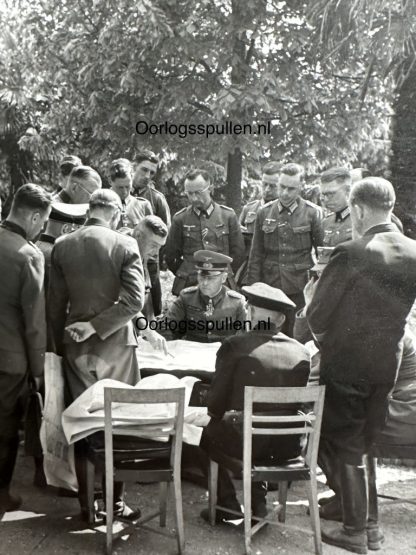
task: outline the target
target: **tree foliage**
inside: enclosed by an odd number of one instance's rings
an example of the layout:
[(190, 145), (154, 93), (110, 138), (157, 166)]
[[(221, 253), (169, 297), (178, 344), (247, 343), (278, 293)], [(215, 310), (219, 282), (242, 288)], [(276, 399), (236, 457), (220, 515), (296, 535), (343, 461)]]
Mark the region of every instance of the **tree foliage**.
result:
[[(32, 93), (46, 99), (46, 110), (37, 113), (31, 128), (37, 130), (22, 137), (21, 144), (40, 158), (47, 152), (72, 151), (102, 170), (112, 157), (126, 156), (133, 158), (138, 149), (145, 146), (163, 154), (166, 178), (179, 179), (190, 165), (209, 165), (219, 181), (223, 177), (226, 164), (237, 152), (236, 163), (242, 162), (248, 177), (258, 177), (260, 164), (268, 159), (295, 160), (305, 165), (309, 172), (331, 165), (357, 161), (368, 144), (385, 136), (390, 84), (374, 74), (362, 94), (368, 68), (365, 52), (353, 52), (341, 62), (326, 51), (330, 40), (318, 34), (321, 2), (250, 0), (244, 3), (235, 0), (143, 0), (134, 3), (129, 0), (44, 0), (38, 3), (27, 3), (19, 24), (24, 28), (22, 70), (33, 85)], [(166, 121), (175, 124), (220, 124), (228, 120), (238, 123), (271, 123), (271, 135), (193, 136), (137, 134), (135, 127), (137, 120), (160, 124)], [(315, 4), (316, 12), (310, 12), (310, 4)]]

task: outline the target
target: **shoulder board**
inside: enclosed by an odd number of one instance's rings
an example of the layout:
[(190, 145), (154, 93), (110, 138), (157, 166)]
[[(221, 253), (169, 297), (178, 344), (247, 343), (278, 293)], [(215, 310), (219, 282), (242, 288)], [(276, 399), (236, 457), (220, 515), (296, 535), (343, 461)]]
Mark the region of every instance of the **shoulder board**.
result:
[(221, 203), (219, 206), (224, 209), (229, 211), (233, 211), (231, 212), (235, 211), (231, 208), (225, 205), (221, 205)]
[(183, 208), (177, 212), (176, 212), (174, 216), (176, 216), (185, 212), (188, 210), (189, 206), (187, 206)]
[(192, 293), (198, 290), (198, 286), (194, 285), (196, 286), (191, 286), (183, 289), (181, 292), (181, 293), (185, 294)]
[(228, 290), (227, 293), (227, 295), (233, 298), (244, 299), (244, 296), (238, 292), (233, 290)]
[(270, 201), (264, 204), (262, 208), (270, 207), (271, 206), (275, 203), (277, 199)]
[(144, 197), (139, 196), (135, 197), (136, 199), (141, 201), (150, 202)]
[(309, 200), (303, 199), (302, 199), (306, 205), (316, 209), (317, 208), (321, 210), (322, 210), (322, 208), (316, 204)]

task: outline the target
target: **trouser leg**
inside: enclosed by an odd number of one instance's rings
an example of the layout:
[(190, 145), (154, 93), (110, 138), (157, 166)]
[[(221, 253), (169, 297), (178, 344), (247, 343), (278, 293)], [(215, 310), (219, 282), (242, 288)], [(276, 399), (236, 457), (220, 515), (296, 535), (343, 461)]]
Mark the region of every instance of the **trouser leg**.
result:
[(267, 513), (267, 504), (266, 500), (267, 492), (267, 486), (266, 482), (252, 482), (251, 487), (251, 504), (253, 515), (260, 517), (265, 517)]
[(10, 485), (12, 478), (17, 456), (19, 440), (18, 435), (11, 437), (0, 436), (0, 489), (8, 489)]

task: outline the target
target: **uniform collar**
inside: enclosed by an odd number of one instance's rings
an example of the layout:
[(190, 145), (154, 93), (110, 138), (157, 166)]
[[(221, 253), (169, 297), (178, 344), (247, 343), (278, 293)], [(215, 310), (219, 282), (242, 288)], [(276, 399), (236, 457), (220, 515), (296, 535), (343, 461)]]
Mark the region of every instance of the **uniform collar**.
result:
[(211, 299), (214, 306), (215, 306), (224, 298), (226, 290), (225, 286), (223, 285), (218, 293), (212, 298), (206, 296), (202, 294), (199, 289), (201, 298), (205, 304), (209, 304), (208, 303)]
[(0, 225), (4, 228), (23, 237), (26, 241), (27, 240), (27, 236), (26, 232), (22, 227), (17, 224), (13, 222), (8, 220), (4, 220)]
[(396, 232), (400, 233), (397, 228), (393, 223), (387, 222), (385, 223), (378, 224), (370, 228), (364, 233), (364, 237), (367, 236), (385, 232)]
[(292, 215), (299, 205), (299, 203), (297, 199), (296, 199), (287, 207), (283, 206), (279, 200), (276, 201), (277, 203), (278, 208), (279, 212), (280, 213), (285, 210), (286, 210)]
[(52, 236), (45, 233), (44, 233), (40, 235), (39, 241), (40, 241), (52, 244), (56, 243), (55, 242), (56, 238)]
[(350, 210), (348, 206), (342, 210), (335, 212), (335, 221), (337, 222), (341, 222), (345, 220), (350, 214)]
[(87, 226), (93, 226), (91, 225), (101, 226), (105, 227), (110, 228), (109, 224), (102, 219), (100, 218), (88, 218), (84, 225)]
[(193, 207), (193, 210), (196, 214), (199, 217), (204, 214), (206, 214), (207, 217), (210, 217), (214, 209), (214, 205), (212, 201), (211, 203), (206, 210), (202, 210)]

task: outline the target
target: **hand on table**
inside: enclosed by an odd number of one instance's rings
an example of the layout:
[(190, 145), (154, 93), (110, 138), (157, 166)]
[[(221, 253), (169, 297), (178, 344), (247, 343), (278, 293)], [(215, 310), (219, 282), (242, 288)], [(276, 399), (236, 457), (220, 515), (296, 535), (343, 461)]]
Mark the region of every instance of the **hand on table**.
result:
[(72, 339), (76, 342), (83, 342), (96, 333), (96, 331), (90, 322), (78, 322), (71, 324), (65, 328), (68, 333)]
[(169, 354), (167, 343), (164, 337), (154, 330), (146, 329), (147, 330), (142, 330), (141, 334), (150, 344), (155, 350), (162, 351), (165, 355)]

